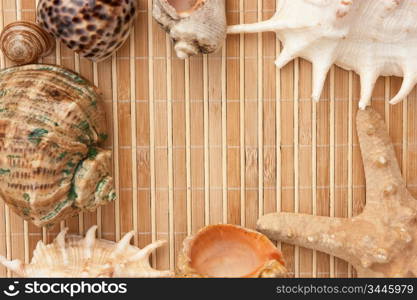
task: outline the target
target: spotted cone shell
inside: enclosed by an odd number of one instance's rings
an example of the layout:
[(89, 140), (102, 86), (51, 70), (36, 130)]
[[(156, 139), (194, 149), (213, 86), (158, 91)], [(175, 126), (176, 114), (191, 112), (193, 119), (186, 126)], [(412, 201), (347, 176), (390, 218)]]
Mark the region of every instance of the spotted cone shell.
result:
[(99, 145), (107, 138), (106, 131), (105, 115), (98, 90), (88, 82), (74, 73), (56, 66), (42, 65), (27, 65), (7, 69), (0, 71), (0, 197), (19, 215), (39, 226), (54, 224), (82, 210), (94, 210), (97, 206), (108, 203), (116, 198), (111, 175), (111, 151), (100, 149)]
[(136, 0), (40, 0), (37, 7), (37, 22), (46, 30), (62, 41), (65, 45), (77, 52), (82, 56), (93, 61), (100, 61), (106, 59), (121, 47), (128, 38), (137, 11), (136, 6)]

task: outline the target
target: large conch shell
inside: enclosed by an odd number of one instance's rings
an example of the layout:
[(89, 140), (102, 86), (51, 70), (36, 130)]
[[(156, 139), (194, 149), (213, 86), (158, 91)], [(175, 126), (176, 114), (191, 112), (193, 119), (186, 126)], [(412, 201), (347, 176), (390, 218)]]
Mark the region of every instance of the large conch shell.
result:
[(187, 277), (256, 277), (285, 277), (287, 273), (281, 253), (267, 237), (260, 233), (237, 226), (231, 225), (212, 225), (201, 229), (196, 235), (185, 238), (183, 249), (180, 254), (178, 264), (179, 275)]
[(357, 72), (361, 78), (361, 92), (360, 107), (364, 108), (369, 105), (375, 83), (379, 76), (395, 76), (404, 77), (403, 85), (397, 95), (391, 100), (390, 104), (396, 104), (406, 97), (410, 93), (417, 81), (417, 6), (415, 0), (279, 0), (276, 14), (270, 20), (254, 24), (230, 26), (228, 33), (244, 33), (270, 31), (275, 31), (285, 47), (276, 62), (279, 69), (298, 56), (313, 62), (313, 89), (312, 98), (316, 100), (320, 98), (326, 76), (331, 66), (335, 63), (343, 68)]
[(46, 245), (41, 241), (38, 242), (30, 264), (25, 264), (19, 260), (10, 261), (0, 255), (0, 263), (21, 277), (42, 277), (53, 278), (57, 277), (64, 278), (82, 277), (86, 278), (109, 277), (137, 277), (144, 278), (171, 277), (174, 275), (169, 271), (161, 271), (153, 269), (150, 265), (149, 261), (149, 257), (152, 252), (165, 243), (162, 241), (158, 241), (151, 244), (142, 249), (136, 247), (129, 244), (135, 232), (129, 232), (117, 243), (105, 240), (97, 239), (95, 237), (97, 226), (93, 226), (88, 231), (85, 238), (78, 236), (70, 236), (66, 238), (67, 229), (62, 230), (52, 244)]
[(215, 52), (223, 45), (226, 35), (227, 26), (226, 22), (225, 1), (221, 0), (154, 0), (153, 15), (155, 19), (164, 29), (169, 34), (175, 45), (175, 50), (178, 57), (184, 59), (197, 54), (202, 53), (206, 54)]
[(28, 65), (0, 70), (0, 197), (19, 215), (39, 226), (54, 224), (83, 210), (93, 211), (99, 206), (109, 203), (116, 198), (111, 173), (112, 166), (111, 151), (100, 148), (100, 144), (107, 138), (105, 115), (99, 91), (85, 79), (74, 73), (60, 67), (47, 65)]

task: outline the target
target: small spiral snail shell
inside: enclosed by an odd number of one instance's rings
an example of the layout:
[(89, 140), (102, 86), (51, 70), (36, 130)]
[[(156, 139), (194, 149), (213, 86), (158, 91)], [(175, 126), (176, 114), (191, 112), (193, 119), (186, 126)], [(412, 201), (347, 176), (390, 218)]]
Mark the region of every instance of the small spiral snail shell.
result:
[(34, 62), (40, 58), (49, 55), (54, 48), (55, 44), (55, 40), (45, 31), (40, 27), (34, 23), (26, 21), (19, 21), (8, 24), (3, 30), (0, 36), (0, 44), (3, 52), (10, 60), (19, 64), (26, 64)]

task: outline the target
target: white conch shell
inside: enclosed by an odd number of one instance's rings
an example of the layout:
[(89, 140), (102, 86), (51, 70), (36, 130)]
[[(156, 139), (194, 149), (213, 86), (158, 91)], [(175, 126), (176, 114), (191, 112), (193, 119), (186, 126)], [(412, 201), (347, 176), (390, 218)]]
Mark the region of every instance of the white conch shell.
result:
[(226, 21), (225, 0), (194, 0), (190, 1), (176, 0), (154, 0), (153, 15), (155, 19), (164, 29), (169, 34), (175, 45), (175, 50), (178, 57), (182, 59), (201, 53), (205, 54), (215, 52), (222, 46), (226, 37), (227, 26)]
[(369, 105), (375, 83), (379, 76), (393, 76), (405, 77), (399, 93), (389, 103), (394, 104), (398, 103), (410, 93), (417, 81), (417, 4), (415, 0), (279, 0), (277, 8), (277, 12), (270, 20), (254, 24), (232, 26), (228, 28), (228, 33), (275, 31), (278, 38), (283, 42), (284, 48), (275, 64), (280, 68), (298, 56), (313, 62), (313, 90), (312, 99), (319, 100), (322, 91), (326, 76), (333, 62), (343, 68), (357, 72), (361, 78), (361, 92), (360, 107), (364, 108)]
[(34, 252), (32, 260), (30, 264), (25, 264), (19, 260), (10, 261), (0, 255), (0, 263), (21, 277), (89, 277), (93, 278), (100, 277), (137, 277), (144, 278), (171, 277), (174, 275), (169, 271), (159, 271), (154, 269), (150, 266), (149, 259), (150, 254), (157, 248), (165, 243), (162, 241), (158, 241), (151, 244), (142, 249), (130, 245), (129, 243), (135, 232), (129, 232), (117, 243), (95, 238), (97, 226), (93, 226), (88, 231), (85, 238), (78, 236), (71, 236), (66, 239), (67, 228), (61, 231), (52, 244), (46, 245), (41, 241), (39, 241)]

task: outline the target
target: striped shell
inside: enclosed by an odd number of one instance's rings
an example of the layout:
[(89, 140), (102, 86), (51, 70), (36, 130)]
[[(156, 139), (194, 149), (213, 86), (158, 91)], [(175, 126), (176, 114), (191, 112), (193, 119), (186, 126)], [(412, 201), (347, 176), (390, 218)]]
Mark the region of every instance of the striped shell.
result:
[(417, 82), (417, 6), (415, 0), (279, 0), (276, 14), (269, 20), (254, 24), (230, 26), (228, 33), (246, 33), (268, 31), (274, 31), (285, 46), (275, 64), (280, 68), (298, 56), (313, 62), (313, 89), (312, 98), (316, 100), (320, 98), (327, 73), (334, 63), (348, 70), (353, 70), (361, 76), (361, 92), (360, 107), (364, 108), (369, 105), (377, 78), (381, 76), (393, 76), (404, 77), (402, 87), (396, 96), (391, 100), (391, 104), (395, 104), (406, 98)]
[(155, 19), (164, 29), (170, 36), (174, 43), (177, 56), (182, 59), (201, 53), (207, 54), (217, 51), (223, 44), (226, 37), (226, 31), (227, 27), (226, 23), (225, 0), (190, 0), (186, 1), (180, 0), (154, 0), (153, 15)]
[(103, 150), (97, 146), (107, 138), (105, 116), (98, 90), (88, 82), (74, 73), (56, 66), (42, 65), (28, 65), (7, 69), (0, 71), (0, 197), (18, 214), (38, 226), (51, 225), (77, 213), (81, 210), (93, 210), (98, 206), (113, 200), (115, 196), (111, 174), (111, 151)]
[(48, 55), (52, 52), (55, 46), (55, 39), (36, 24), (28, 21), (17, 21), (9, 24), (4, 28), (0, 36), (0, 43), (2, 51), (10, 60), (19, 64), (25, 64), (32, 63), (39, 59)]
[(202, 229), (195, 235), (188, 237), (184, 242), (184, 246), (179, 256), (178, 265), (180, 275), (186, 277), (233, 277), (237, 278), (250, 277), (254, 278), (261, 277), (285, 277), (287, 273), (281, 253), (267, 237), (260, 233), (237, 226), (233, 225), (212, 225)]
[(111, 277), (139, 277), (144, 278), (167, 277), (174, 276), (170, 271), (159, 271), (154, 269), (150, 266), (149, 259), (150, 254), (157, 248), (164, 244), (161, 240), (151, 244), (142, 249), (130, 245), (129, 243), (135, 232), (129, 232), (117, 243), (99, 239), (95, 237), (97, 226), (93, 226), (88, 231), (85, 238), (78, 236), (65, 237), (68, 229), (64, 229), (56, 238), (53, 243), (46, 245), (41, 241), (39, 241), (34, 252), (30, 264), (25, 264), (18, 260), (10, 261), (0, 255), (0, 262), (9, 269), (21, 277), (71, 278), (75, 277), (92, 278), (102, 277), (106, 278)]

